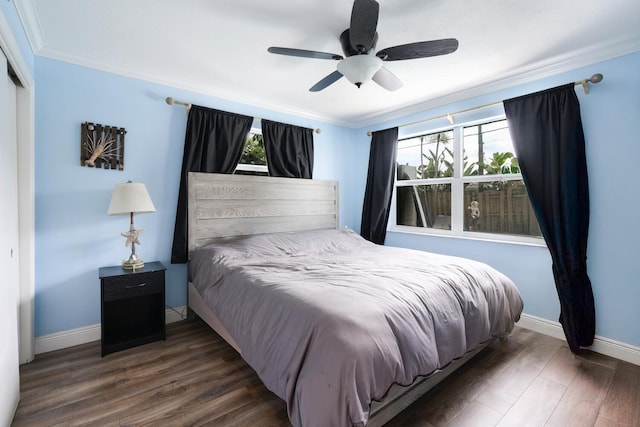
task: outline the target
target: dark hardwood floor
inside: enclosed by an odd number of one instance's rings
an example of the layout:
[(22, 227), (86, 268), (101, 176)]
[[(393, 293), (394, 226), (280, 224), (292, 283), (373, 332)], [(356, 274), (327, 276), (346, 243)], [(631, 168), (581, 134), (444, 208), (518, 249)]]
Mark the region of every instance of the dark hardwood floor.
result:
[[(284, 402), (266, 389), (253, 371), (230, 346), (200, 321), (181, 321), (167, 326), (167, 340), (111, 354), (101, 359), (99, 342), (39, 355), (30, 363), (21, 367), (21, 398), (13, 426), (119, 426), (123, 425), (176, 426), (206, 425), (223, 426), (289, 426)], [(483, 426), (625, 426), (640, 427), (640, 367), (596, 354), (579, 357), (572, 355), (562, 341), (516, 327), (509, 340), (496, 342), (389, 423), (388, 427)]]

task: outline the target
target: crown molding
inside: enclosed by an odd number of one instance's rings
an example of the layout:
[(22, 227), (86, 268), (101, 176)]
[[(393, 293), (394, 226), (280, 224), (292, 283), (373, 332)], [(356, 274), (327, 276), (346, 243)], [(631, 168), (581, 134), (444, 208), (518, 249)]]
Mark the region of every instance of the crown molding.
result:
[(299, 109), (288, 105), (268, 101), (255, 96), (243, 94), (217, 87), (210, 82), (195, 81), (142, 69), (110, 61), (60, 51), (47, 46), (42, 33), (36, 8), (33, 0), (14, 0), (20, 17), (26, 30), (29, 41), (36, 55), (94, 69), (189, 91), (280, 113), (354, 129), (372, 127), (407, 116), (528, 83), (632, 53), (640, 51), (640, 39), (636, 38), (610, 41), (544, 60), (480, 82), (473, 87), (435, 98), (398, 108), (393, 108), (364, 115), (355, 119), (346, 119)]
[(506, 89), (519, 85), (533, 82), (559, 74), (640, 51), (640, 39), (628, 39), (630, 40), (612, 42), (595, 47), (590, 47), (529, 66), (518, 69), (497, 79), (481, 82), (474, 87), (406, 107), (368, 116), (360, 121), (355, 128), (371, 126), (454, 103)]
[(190, 80), (140, 69), (110, 61), (100, 60), (80, 55), (71, 54), (54, 49), (45, 45), (37, 54), (38, 56), (69, 63), (101, 71), (107, 72), (175, 88), (189, 91), (255, 107), (259, 109), (265, 109), (316, 121), (333, 124), (345, 127), (352, 127), (350, 122), (308, 111), (301, 111), (293, 107), (265, 101), (257, 97), (240, 95), (236, 92), (226, 91), (207, 82)]
[(33, 0), (13, 0), (16, 10), (25, 31), (29, 43), (34, 54), (37, 54), (46, 44), (42, 30), (37, 9)]

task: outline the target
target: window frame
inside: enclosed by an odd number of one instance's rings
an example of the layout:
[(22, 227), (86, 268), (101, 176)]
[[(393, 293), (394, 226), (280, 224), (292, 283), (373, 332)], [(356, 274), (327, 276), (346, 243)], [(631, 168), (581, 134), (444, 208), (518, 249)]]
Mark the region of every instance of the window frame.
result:
[[(487, 241), (514, 243), (537, 246), (546, 246), (545, 240), (541, 237), (469, 231), (464, 231), (464, 218), (465, 214), (464, 199), (464, 185), (470, 183), (503, 181), (522, 181), (522, 173), (507, 174), (477, 175), (463, 176), (463, 129), (467, 127), (507, 119), (503, 114), (478, 119), (444, 126), (429, 128), (403, 135), (399, 139), (408, 139), (430, 134), (449, 131), (453, 131), (453, 159), (454, 169), (452, 177), (431, 178), (412, 180), (397, 180), (397, 173), (394, 173), (394, 185), (392, 197), (389, 221), (386, 231), (414, 234)], [(397, 191), (398, 187), (418, 185), (431, 185), (434, 184), (450, 184), (452, 197), (451, 204), (451, 230), (434, 228), (397, 225)]]

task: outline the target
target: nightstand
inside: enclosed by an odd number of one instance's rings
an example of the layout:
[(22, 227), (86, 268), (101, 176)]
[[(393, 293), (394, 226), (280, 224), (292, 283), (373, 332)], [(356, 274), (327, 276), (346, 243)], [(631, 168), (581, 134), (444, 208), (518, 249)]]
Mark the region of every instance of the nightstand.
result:
[(165, 266), (159, 262), (145, 263), (144, 267), (133, 271), (124, 269), (120, 266), (106, 267), (99, 268), (99, 276), (101, 283), (101, 348), (102, 356), (121, 350), (159, 340), (165, 340)]

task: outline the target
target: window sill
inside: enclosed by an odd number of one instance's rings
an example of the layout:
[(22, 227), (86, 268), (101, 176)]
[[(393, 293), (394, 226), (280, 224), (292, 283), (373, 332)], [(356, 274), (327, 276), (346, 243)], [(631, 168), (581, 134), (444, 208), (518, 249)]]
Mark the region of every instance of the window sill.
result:
[(447, 238), (497, 243), (539, 247), (547, 247), (543, 238), (527, 237), (513, 236), (511, 235), (507, 236), (483, 233), (464, 232), (460, 234), (455, 234), (449, 230), (443, 230), (402, 226), (395, 225), (388, 228), (387, 231), (392, 233), (419, 235), (431, 237)]

